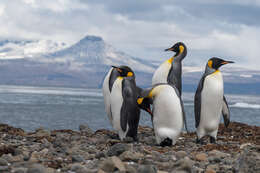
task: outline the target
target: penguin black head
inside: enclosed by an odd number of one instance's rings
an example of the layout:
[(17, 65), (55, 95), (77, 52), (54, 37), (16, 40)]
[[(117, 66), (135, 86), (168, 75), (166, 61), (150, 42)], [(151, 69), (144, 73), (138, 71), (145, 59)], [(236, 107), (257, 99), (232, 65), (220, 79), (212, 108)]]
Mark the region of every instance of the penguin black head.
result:
[(153, 116), (150, 106), (152, 104), (152, 100), (148, 98), (139, 97), (137, 100), (137, 101), (139, 108), (143, 109), (144, 110), (150, 114), (152, 116)]
[(213, 69), (218, 70), (220, 66), (221, 67), (223, 65), (230, 63), (235, 63), (232, 61), (228, 61), (218, 58), (214, 57), (210, 59), (209, 58), (207, 65), (208, 67)]
[(134, 76), (134, 73), (130, 67), (126, 66), (121, 66), (117, 67), (115, 66), (111, 66), (117, 70), (121, 77), (130, 77)]
[(165, 49), (165, 51), (172, 51), (176, 53), (176, 55), (174, 56), (181, 54), (181, 53), (185, 53), (185, 57), (186, 55), (186, 48), (185, 44), (181, 42), (178, 42), (171, 47), (172, 48)]

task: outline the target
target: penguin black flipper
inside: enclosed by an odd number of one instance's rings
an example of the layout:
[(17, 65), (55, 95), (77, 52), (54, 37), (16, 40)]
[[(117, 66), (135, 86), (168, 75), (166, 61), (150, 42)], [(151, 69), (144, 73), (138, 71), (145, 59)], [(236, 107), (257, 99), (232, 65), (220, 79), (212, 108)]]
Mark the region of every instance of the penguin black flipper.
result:
[(135, 140), (137, 136), (137, 132), (140, 116), (140, 110), (136, 102), (138, 91), (138, 90), (136, 87), (135, 82), (133, 82), (133, 79), (126, 77), (122, 82), (122, 90), (123, 102), (121, 110), (120, 122), (122, 130), (125, 132), (127, 129), (127, 124), (128, 126), (128, 131), (126, 135), (127, 136), (133, 137)]
[(184, 105), (182, 99), (180, 99), (182, 110), (183, 115), (183, 119), (185, 126), (186, 131), (189, 133), (187, 123), (185, 110), (184, 112)]
[(223, 96), (223, 104), (222, 113), (224, 121), (225, 127), (229, 127), (228, 126), (230, 122), (230, 112), (229, 107), (226, 100), (225, 96)]
[(172, 63), (167, 79), (167, 83), (171, 85), (174, 85), (178, 90), (181, 96), (182, 92), (182, 83), (181, 78), (182, 72), (181, 63), (179, 62), (172, 62)]
[(206, 75), (204, 74), (201, 79), (199, 83), (198, 87), (196, 91), (194, 103), (195, 103), (194, 107), (195, 111), (195, 127), (197, 128), (199, 125), (200, 120), (201, 108), (201, 94), (203, 87), (204, 82)]

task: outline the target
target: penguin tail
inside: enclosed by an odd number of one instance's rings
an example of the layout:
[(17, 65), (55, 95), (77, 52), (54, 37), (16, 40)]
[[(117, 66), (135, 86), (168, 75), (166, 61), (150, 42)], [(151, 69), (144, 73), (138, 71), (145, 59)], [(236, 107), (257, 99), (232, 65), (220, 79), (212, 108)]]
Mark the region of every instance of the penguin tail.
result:
[(160, 146), (164, 147), (167, 146), (171, 146), (172, 144), (172, 139), (171, 139), (167, 137), (167, 138), (164, 139), (160, 144)]

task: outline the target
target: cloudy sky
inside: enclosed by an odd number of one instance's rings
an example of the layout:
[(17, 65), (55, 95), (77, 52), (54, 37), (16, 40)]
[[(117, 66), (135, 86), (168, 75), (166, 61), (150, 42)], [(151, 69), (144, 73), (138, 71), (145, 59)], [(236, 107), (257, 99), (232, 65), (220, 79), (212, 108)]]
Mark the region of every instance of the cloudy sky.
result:
[(260, 58), (259, 54), (260, 44), (260, 0), (199, 0), (195, 1), (191, 0), (182, 1), (168, 0), (130, 0), (126, 1), (122, 0), (0, 0), (0, 38), (25, 39), (47, 39), (63, 41), (72, 44), (76, 42), (86, 35), (97, 35), (103, 37), (105, 41), (112, 45), (116, 48), (136, 57), (154, 60), (161, 60), (169, 58), (170, 54), (162, 51), (178, 41), (184, 42), (188, 48), (188, 54), (184, 62), (186, 65), (195, 64), (204, 64), (208, 58), (215, 56), (236, 61), (238, 65), (243, 65), (256, 68), (260, 67)]

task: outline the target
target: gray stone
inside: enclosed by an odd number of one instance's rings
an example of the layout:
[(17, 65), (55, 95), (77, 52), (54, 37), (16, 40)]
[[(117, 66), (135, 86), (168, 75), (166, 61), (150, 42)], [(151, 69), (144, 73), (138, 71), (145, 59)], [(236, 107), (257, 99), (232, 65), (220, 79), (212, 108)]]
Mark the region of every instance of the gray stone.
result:
[(83, 162), (85, 159), (80, 155), (72, 155), (72, 162)]
[(120, 171), (125, 172), (126, 170), (124, 163), (117, 157), (115, 156), (114, 155), (111, 159), (113, 162), (116, 168)]
[(185, 171), (189, 173), (193, 172), (192, 171), (192, 167), (194, 163), (187, 157), (184, 158), (176, 162), (173, 166), (173, 172), (180, 171)]
[(86, 124), (81, 124), (79, 127), (80, 132), (82, 132), (92, 135), (90, 134), (94, 134), (93, 130)]
[(112, 158), (109, 158), (105, 160), (100, 164), (100, 167), (103, 171), (108, 172), (113, 172), (115, 170), (115, 166), (112, 160), (110, 159)]
[(15, 173), (26, 173), (27, 169), (28, 168), (18, 168), (13, 170), (14, 172)]
[(136, 162), (144, 157), (145, 156), (141, 153), (134, 152), (128, 151), (123, 152), (120, 156), (120, 159), (124, 161), (134, 161)]
[(70, 170), (76, 173), (92, 173), (93, 171), (89, 169), (88, 169), (84, 166), (76, 163), (76, 164), (71, 165)]
[(239, 158), (237, 160), (235, 164), (235, 170), (238, 172), (256, 172), (260, 170), (260, 154), (259, 150), (254, 151), (249, 147), (245, 147)]
[(181, 159), (185, 157), (186, 155), (187, 157), (187, 153), (184, 151), (180, 151), (176, 152), (176, 155), (177, 159)]
[(153, 165), (139, 165), (137, 171), (139, 173), (157, 173), (157, 168)]
[(32, 165), (32, 167), (28, 168), (27, 173), (46, 173), (47, 172), (44, 166), (43, 166), (39, 164), (36, 164)]
[(1, 158), (0, 159), (0, 166), (7, 166), (8, 164), (8, 163), (5, 159)]
[(129, 173), (137, 173), (137, 171), (133, 166), (126, 164), (125, 168), (126, 166), (126, 172)]
[(117, 144), (116, 144), (111, 147), (110, 148), (107, 153), (107, 156), (118, 156), (125, 151), (129, 150), (130, 147), (126, 144), (119, 143)]

